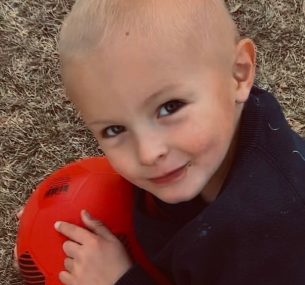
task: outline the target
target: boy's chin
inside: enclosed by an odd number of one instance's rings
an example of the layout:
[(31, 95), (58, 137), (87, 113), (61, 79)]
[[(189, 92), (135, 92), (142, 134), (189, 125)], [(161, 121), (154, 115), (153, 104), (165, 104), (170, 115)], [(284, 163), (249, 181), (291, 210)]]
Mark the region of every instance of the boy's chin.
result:
[(195, 198), (195, 197), (199, 195), (200, 194), (196, 193), (192, 195), (186, 195), (183, 193), (184, 195), (158, 195), (157, 198), (164, 202), (168, 204), (177, 204), (185, 202), (188, 202)]

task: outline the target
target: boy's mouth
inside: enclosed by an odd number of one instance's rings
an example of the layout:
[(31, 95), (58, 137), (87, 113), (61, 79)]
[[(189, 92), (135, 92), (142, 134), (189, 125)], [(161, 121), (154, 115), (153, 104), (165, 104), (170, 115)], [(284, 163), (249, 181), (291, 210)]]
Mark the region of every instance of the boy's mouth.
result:
[(190, 164), (190, 162), (188, 162), (188, 163), (182, 166), (167, 173), (163, 175), (157, 177), (151, 178), (149, 180), (157, 184), (164, 184), (176, 181), (182, 177), (185, 173), (187, 169), (187, 168)]

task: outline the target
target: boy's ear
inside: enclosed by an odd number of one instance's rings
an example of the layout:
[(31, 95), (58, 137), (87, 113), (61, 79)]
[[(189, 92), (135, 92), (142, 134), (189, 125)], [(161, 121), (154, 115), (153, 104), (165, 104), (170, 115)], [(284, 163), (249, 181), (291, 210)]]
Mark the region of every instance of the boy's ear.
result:
[(239, 41), (236, 48), (236, 54), (235, 61), (233, 69), (233, 75), (236, 85), (236, 103), (244, 103), (247, 99), (254, 82), (256, 65), (256, 48), (254, 43), (251, 39), (247, 38)]

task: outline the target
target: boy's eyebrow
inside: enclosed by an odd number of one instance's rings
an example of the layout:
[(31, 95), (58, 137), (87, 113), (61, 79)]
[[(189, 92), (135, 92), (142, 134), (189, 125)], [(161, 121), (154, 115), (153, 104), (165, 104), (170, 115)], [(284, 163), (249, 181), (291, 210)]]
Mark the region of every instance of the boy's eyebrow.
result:
[(88, 126), (99, 125), (103, 124), (106, 125), (113, 125), (113, 122), (105, 120), (96, 120), (94, 121), (90, 122), (86, 125)]
[(143, 103), (144, 106), (149, 104), (153, 101), (157, 99), (158, 99), (159, 96), (163, 95), (163, 94), (168, 92), (173, 89), (176, 89), (181, 86), (177, 84), (168, 84), (170, 85), (166, 85), (159, 90), (153, 93), (146, 98)]
[[(179, 88), (181, 86), (178, 84), (168, 84), (170, 85), (166, 85), (159, 90), (153, 93), (146, 98), (142, 104), (143, 106), (151, 104), (151, 102), (158, 99), (158, 97), (162, 96), (163, 94), (175, 89)], [(90, 126), (98, 124), (112, 124), (112, 122), (107, 120), (96, 120), (89, 123), (88, 122), (88, 126)]]

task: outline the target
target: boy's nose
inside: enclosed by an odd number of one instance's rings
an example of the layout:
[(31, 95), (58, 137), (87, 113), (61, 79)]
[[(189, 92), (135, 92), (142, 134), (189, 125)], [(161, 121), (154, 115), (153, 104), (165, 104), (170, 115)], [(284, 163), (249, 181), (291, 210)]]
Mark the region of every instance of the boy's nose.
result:
[(153, 135), (143, 134), (141, 138), (138, 138), (137, 149), (138, 156), (139, 160), (142, 165), (147, 165), (147, 166), (156, 164), (158, 161), (165, 158), (168, 152), (168, 148), (166, 143), (165, 142), (160, 136), (158, 137)]

